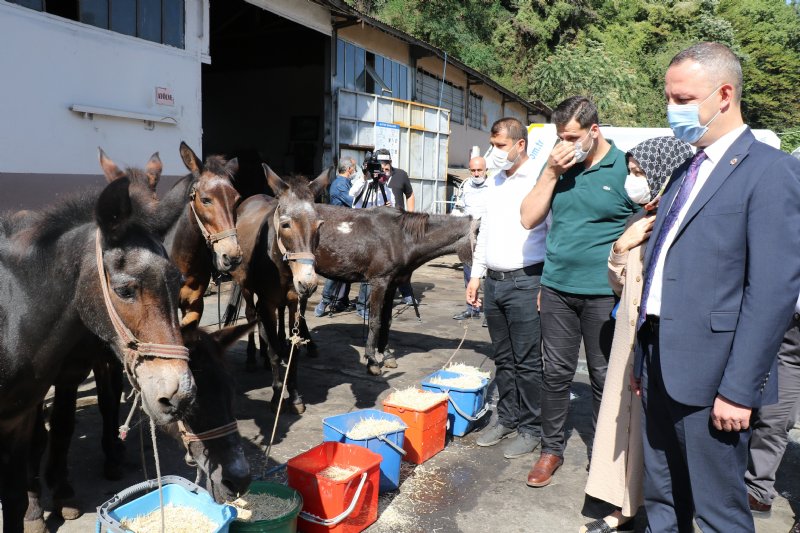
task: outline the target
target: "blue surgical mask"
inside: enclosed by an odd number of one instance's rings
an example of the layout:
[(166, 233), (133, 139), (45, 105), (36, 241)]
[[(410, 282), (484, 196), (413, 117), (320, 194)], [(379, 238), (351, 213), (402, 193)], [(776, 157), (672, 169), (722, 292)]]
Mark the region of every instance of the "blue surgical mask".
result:
[(667, 116), (669, 124), (676, 138), (693, 145), (703, 137), (708, 130), (708, 127), (719, 114), (720, 110), (704, 125), (700, 124), (699, 107), (719, 90), (719, 86), (699, 104), (667, 105)]

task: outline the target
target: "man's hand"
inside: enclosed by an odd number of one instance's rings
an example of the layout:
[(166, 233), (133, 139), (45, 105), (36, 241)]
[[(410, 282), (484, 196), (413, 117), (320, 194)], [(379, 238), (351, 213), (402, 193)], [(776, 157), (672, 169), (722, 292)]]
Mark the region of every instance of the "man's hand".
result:
[(632, 391), (636, 396), (641, 398), (642, 394), (641, 379), (635, 377), (633, 369), (629, 375), (629, 383)]
[(575, 145), (571, 142), (566, 141), (557, 143), (551, 152), (546, 165), (553, 170), (558, 177), (563, 174), (575, 164)]
[(718, 394), (714, 402), (711, 413), (711, 419), (714, 427), (718, 430), (727, 432), (748, 430), (749, 424), (752, 409), (731, 401)]
[(466, 291), (466, 302), (471, 305), (475, 307), (481, 307), (481, 301), (478, 297), (478, 293), (480, 286), (480, 278), (471, 278), (467, 286)]

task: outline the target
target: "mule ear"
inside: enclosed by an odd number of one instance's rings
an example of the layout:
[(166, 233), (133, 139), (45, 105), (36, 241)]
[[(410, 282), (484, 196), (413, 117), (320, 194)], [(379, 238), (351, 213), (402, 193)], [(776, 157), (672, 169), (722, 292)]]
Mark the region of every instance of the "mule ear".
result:
[(109, 183), (125, 175), (123, 171), (119, 169), (115, 163), (106, 155), (102, 148), (98, 147), (100, 165), (106, 178)]
[(225, 168), (231, 180), (233, 180), (239, 170), (239, 165), (238, 158), (234, 158), (226, 163)]
[(202, 171), (202, 162), (190, 147), (182, 140), (179, 150), (182, 160), (187, 168), (195, 177), (199, 177)]
[(321, 174), (310, 183), (310, 188), (315, 198), (316, 199), (325, 189), (329, 185), (331, 173), (334, 171), (332, 166), (323, 171)]
[(253, 322), (226, 327), (219, 330), (214, 331), (210, 334), (219, 345), (225, 350), (237, 341), (244, 335), (250, 332), (257, 323), (257, 321), (253, 321)]
[(155, 191), (158, 183), (160, 179), (163, 168), (163, 165), (160, 159), (158, 152), (155, 152), (150, 158), (145, 166), (145, 173), (148, 179), (149, 185), (152, 191)]
[(105, 240), (112, 243), (118, 241), (126, 231), (131, 219), (132, 205), (129, 193), (130, 180), (126, 177), (114, 180), (103, 190), (98, 199), (95, 210), (96, 221)]
[(275, 194), (276, 197), (279, 197), (290, 188), (288, 186), (277, 174), (276, 175), (266, 163), (262, 163), (262, 167), (267, 178), (267, 181), (269, 186)]

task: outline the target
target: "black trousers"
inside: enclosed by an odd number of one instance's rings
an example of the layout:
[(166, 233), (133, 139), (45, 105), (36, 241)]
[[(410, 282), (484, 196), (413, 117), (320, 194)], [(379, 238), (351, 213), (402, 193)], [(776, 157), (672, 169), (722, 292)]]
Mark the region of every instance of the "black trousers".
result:
[(644, 495), (650, 533), (693, 532), (693, 518), (703, 532), (755, 532), (754, 524), (747, 500), (744, 478), (747, 461), (747, 448), (750, 431), (726, 432), (715, 430), (710, 419), (711, 406), (699, 407), (684, 405), (672, 399), (666, 391), (661, 372), (659, 345), (657, 335), (640, 331), (640, 340), (645, 357), (642, 376), (643, 403)]
[(487, 275), (485, 281), (483, 306), (493, 347), (493, 359), (496, 365), (495, 380), (499, 395), (497, 409), (498, 421), (506, 427), (517, 428), (519, 432), (541, 435), (541, 419), (540, 392), (542, 377), (542, 365), (540, 347), (540, 320), (536, 305), (541, 276), (519, 273), (502, 280), (496, 280)]
[(599, 411), (613, 336), (614, 322), (610, 315), (615, 303), (614, 296), (575, 295), (542, 286), (541, 315), (543, 351), (542, 420), (542, 452), (563, 456), (565, 445), (564, 426), (568, 415), (570, 400), (570, 389), (577, 367), (580, 345), (583, 339), (593, 395), (593, 428), (595, 427)]

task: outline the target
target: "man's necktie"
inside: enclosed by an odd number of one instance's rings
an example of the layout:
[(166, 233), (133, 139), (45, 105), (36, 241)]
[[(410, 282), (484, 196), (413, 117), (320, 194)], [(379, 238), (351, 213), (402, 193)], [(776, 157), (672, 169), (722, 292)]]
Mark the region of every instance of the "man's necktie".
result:
[(685, 204), (695, 184), (701, 164), (707, 157), (704, 151), (700, 150), (694, 155), (680, 188), (665, 218), (659, 233), (656, 237), (654, 248), (647, 267), (637, 326), (637, 330), (644, 323), (646, 316), (646, 303), (649, 296), (656, 264), (662, 251), (663, 245), (670, 230), (674, 225), (682, 208)]

